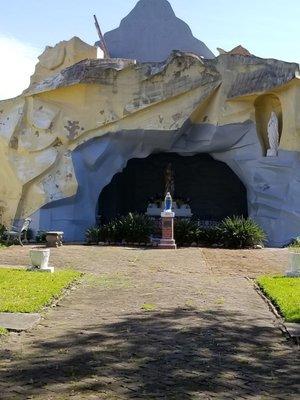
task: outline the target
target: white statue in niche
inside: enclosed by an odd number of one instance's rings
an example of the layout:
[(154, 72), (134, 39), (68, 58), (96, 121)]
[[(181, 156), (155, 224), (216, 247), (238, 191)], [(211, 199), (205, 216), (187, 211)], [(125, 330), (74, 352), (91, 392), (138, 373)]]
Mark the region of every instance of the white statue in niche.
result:
[(270, 120), (269, 120), (267, 132), (268, 132), (269, 145), (270, 147), (267, 151), (267, 157), (274, 157), (278, 156), (279, 140), (279, 136), (278, 119), (276, 113), (273, 111), (271, 114)]

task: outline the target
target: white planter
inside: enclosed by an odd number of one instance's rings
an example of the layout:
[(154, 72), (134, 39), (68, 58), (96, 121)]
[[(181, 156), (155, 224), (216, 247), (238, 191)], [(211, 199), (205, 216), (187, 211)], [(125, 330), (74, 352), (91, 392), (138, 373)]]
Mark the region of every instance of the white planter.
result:
[(287, 276), (294, 277), (300, 277), (300, 252), (292, 252), (291, 250), (289, 257), (289, 265), (288, 270), (286, 273)]
[(42, 249), (44, 250), (37, 249), (33, 249), (35, 250), (30, 250), (30, 255), (31, 267), (34, 269), (42, 270), (43, 271), (48, 271), (52, 269), (48, 266), (50, 255), (50, 249)]

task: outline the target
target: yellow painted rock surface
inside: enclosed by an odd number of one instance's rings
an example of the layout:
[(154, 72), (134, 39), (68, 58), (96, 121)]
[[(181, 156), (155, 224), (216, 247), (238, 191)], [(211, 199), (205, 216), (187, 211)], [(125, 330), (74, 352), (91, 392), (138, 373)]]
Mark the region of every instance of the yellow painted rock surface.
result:
[(298, 65), (274, 60), (265, 60), (250, 56), (224, 54), (213, 60), (204, 60), (192, 54), (174, 52), (166, 62), (137, 64), (132, 60), (113, 59), (105, 60), (96, 59), (96, 48), (88, 45), (76, 37), (46, 49), (40, 57), (29, 88), (20, 96), (14, 99), (0, 102), (0, 210), (2, 222), (7, 224), (15, 217), (25, 217), (52, 201), (70, 197), (77, 192), (77, 182), (72, 161), (72, 151), (88, 140), (110, 133), (133, 130), (158, 131), (163, 135), (166, 131), (180, 131), (188, 121), (193, 124), (210, 124), (216, 126), (239, 123), (250, 120), (257, 125), (257, 132), (262, 144), (262, 156), (267, 147), (266, 126), (271, 108), (276, 111), (280, 124), (281, 135), (280, 148), (292, 151), (300, 151), (300, 82), (297, 78)]

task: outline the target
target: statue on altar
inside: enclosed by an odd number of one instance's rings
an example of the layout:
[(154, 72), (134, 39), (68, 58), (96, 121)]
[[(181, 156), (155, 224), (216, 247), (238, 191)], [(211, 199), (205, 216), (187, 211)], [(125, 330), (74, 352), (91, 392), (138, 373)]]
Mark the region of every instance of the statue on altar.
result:
[(165, 212), (172, 212), (172, 197), (170, 193), (171, 192), (167, 192), (165, 199), (164, 213)]
[(175, 187), (175, 176), (171, 161), (166, 166), (164, 170), (164, 181), (165, 185), (164, 189), (165, 193), (163, 198), (158, 197), (155, 201), (153, 197), (150, 201), (148, 205), (146, 215), (153, 217), (160, 217), (162, 212), (175, 212), (177, 218), (188, 218), (192, 217), (192, 212), (187, 200), (181, 199), (183, 198), (174, 199)]
[(165, 196), (168, 192), (174, 198), (175, 186), (174, 172), (172, 167), (172, 163), (168, 163), (164, 173), (165, 183)]

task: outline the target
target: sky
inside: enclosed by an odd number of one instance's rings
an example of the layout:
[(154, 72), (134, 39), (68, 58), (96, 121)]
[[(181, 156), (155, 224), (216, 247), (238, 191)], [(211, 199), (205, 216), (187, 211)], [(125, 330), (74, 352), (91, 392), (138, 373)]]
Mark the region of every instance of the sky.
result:
[[(91, 44), (98, 40), (93, 21), (93, 13), (97, 15), (102, 31), (106, 32), (118, 26), (122, 18), (126, 16), (135, 5), (138, 0), (11, 0), (0, 0), (0, 99), (13, 97), (19, 94), (28, 86), (30, 76), (34, 70), (38, 55), (42, 53), (46, 45), (53, 45), (62, 40), (67, 40), (74, 36), (78, 36), (83, 40)], [(264, 58), (275, 58), (287, 61), (300, 62), (299, 26), (300, 0), (217, 0), (212, 1), (202, 0), (169, 0), (177, 16), (189, 24), (195, 36), (202, 41), (217, 55), (217, 47), (229, 50), (240, 44), (247, 48), (251, 53)]]

